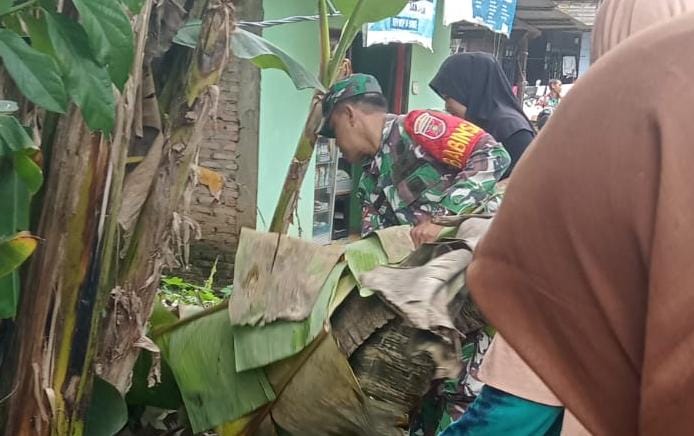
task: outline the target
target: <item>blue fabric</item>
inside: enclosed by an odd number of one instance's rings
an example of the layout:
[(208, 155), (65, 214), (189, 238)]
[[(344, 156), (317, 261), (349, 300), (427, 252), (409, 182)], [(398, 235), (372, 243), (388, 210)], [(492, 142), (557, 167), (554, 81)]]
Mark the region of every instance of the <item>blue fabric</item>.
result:
[(549, 406), (523, 399), (485, 385), (477, 398), (460, 419), (449, 426), (438, 436), (559, 436), (561, 431), (564, 411), (562, 407)]

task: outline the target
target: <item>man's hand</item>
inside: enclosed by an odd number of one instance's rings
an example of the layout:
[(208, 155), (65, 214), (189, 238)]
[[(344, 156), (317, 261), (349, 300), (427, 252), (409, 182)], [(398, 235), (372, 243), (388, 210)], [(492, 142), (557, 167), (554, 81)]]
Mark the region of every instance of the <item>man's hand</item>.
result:
[(437, 240), (441, 231), (443, 227), (432, 223), (432, 222), (428, 220), (422, 222), (416, 226), (412, 229), (410, 234), (416, 247), (419, 247), (424, 244), (433, 242)]

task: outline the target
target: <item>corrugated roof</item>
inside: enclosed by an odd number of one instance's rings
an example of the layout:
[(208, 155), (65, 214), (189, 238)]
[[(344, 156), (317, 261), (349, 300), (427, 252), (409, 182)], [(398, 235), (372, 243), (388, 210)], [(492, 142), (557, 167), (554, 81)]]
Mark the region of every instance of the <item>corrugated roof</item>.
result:
[(597, 13), (599, 1), (595, 0), (554, 0), (560, 10), (586, 25), (592, 27), (594, 24)]
[(577, 20), (562, 10), (558, 8), (556, 2), (549, 0), (519, 0), (517, 5), (516, 14), (516, 19), (525, 23), (528, 25), (541, 30), (589, 30), (585, 24)]
[[(523, 29), (535, 31), (552, 30), (577, 31), (589, 31), (590, 27), (567, 13), (563, 10), (559, 9), (556, 1), (548, 0), (518, 0), (514, 25), (518, 29)], [(462, 22), (457, 25), (458, 30), (465, 30), (478, 28), (476, 25)]]

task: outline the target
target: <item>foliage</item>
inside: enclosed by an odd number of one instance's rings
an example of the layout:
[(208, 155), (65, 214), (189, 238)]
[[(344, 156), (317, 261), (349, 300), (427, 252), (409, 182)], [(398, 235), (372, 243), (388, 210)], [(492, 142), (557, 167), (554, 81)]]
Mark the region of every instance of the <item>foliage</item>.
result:
[(347, 246), (345, 254), (345, 258), (360, 290), (360, 294), (364, 297), (372, 296), (374, 292), (362, 285), (361, 278), (362, 274), (370, 271), (377, 267), (388, 263), (388, 258), (379, 240), (375, 235), (352, 243)]
[(181, 392), (194, 432), (203, 431), (241, 417), (251, 412), (275, 398), (274, 392), (262, 370), (252, 370), (241, 373), (236, 370), (234, 362), (233, 330), (226, 312), (221, 311), (187, 324), (157, 340), (166, 361), (171, 367)]
[(127, 421), (128, 414), (125, 402), (117, 389), (110, 384), (99, 377), (95, 377), (92, 395), (92, 400), (87, 415), (85, 430), (85, 435), (94, 436), (110, 436), (114, 435), (124, 427)]
[[(10, 207), (5, 213), (0, 214), (0, 319), (15, 317), (19, 296), (19, 274), (16, 270), (31, 254), (39, 242), (26, 231), (29, 227), (29, 211), (31, 198), (41, 186), (43, 179), (40, 167), (32, 160), (39, 150), (16, 118), (3, 113), (0, 117), (0, 203)], [(17, 104), (13, 102), (6, 102), (7, 111), (13, 111)]]
[[(56, 12), (55, 0), (44, 0), (40, 2), (29, 1), (13, 8), (6, 8), (3, 18), (4, 28), (0, 28), (0, 56), (7, 71), (25, 97), (35, 104), (53, 112), (64, 113), (70, 100), (80, 107), (90, 128), (107, 132), (111, 130), (115, 117), (115, 99), (111, 83), (121, 89), (127, 79), (133, 59), (133, 36), (129, 18), (125, 12), (125, 7), (137, 8), (137, 0), (73, 0), (79, 14), (79, 22), (61, 13)], [(17, 23), (9, 27), (8, 23)]]
[(204, 307), (212, 306), (221, 303), (223, 299), (228, 298), (231, 294), (232, 290), (232, 286), (228, 286), (216, 291), (213, 289), (214, 279), (216, 272), (217, 261), (215, 261), (208, 277), (202, 285), (198, 285), (191, 283), (180, 277), (174, 276), (163, 276), (161, 280), (160, 293), (160, 297), (164, 304), (170, 307), (182, 305), (188, 305)]
[(222, 300), (215, 292), (212, 288), (187, 282), (183, 278), (175, 276), (164, 276), (161, 281), (160, 293), (162, 300), (167, 306), (174, 307), (180, 305), (192, 305), (205, 307), (220, 303)]
[[(5, 0), (0, 2), (0, 16), (3, 25), (0, 29), (0, 58), (5, 71), (11, 77), (24, 98), (37, 106), (54, 113), (66, 113), (70, 100), (81, 108), (85, 119), (90, 128), (107, 132), (112, 129), (115, 118), (115, 99), (112, 80), (121, 90), (128, 76), (133, 59), (133, 37), (129, 19), (123, 8), (124, 3), (116, 0), (73, 0), (80, 14), (81, 24), (66, 15), (56, 12), (55, 0), (29, 1), (21, 3)], [(29, 203), (43, 182), (42, 170), (33, 160), (39, 149), (16, 118), (6, 114), (18, 111), (19, 107), (15, 102), (4, 102), (0, 117), (0, 203), (10, 206), (10, 210), (0, 218), (0, 238), (6, 239), (2, 246), (9, 247), (23, 241), (33, 248), (37, 245), (35, 239), (13, 236), (15, 232), (29, 230)], [(15, 316), (19, 288), (18, 273), (0, 276), (0, 319)], [(29, 255), (24, 251), (23, 260)], [(14, 269), (21, 265), (15, 262)]]
[(52, 57), (32, 48), (18, 35), (10, 30), (0, 28), (0, 57), (2, 57), (3, 63), (8, 72), (16, 81), (17, 86), (26, 98), (36, 104), (54, 112), (64, 113), (67, 108), (68, 98), (62, 78), (56, 62)]
[(290, 321), (280, 320), (261, 326), (236, 326), (234, 336), (234, 342), (236, 366), (239, 371), (244, 371), (248, 369), (259, 368), (295, 355), (308, 346), (321, 332), (329, 315), (330, 302), (335, 293), (346, 265), (343, 261), (335, 266), (323, 285), (316, 303), (308, 318), (302, 321)]
[[(239, 58), (249, 60), (262, 69), (277, 69), (285, 72), (293, 82), (296, 88), (300, 90), (309, 88), (324, 89), (317, 77), (301, 64), (276, 45), (261, 37), (242, 29), (237, 29), (232, 33), (231, 44), (231, 49), (234, 55)], [(178, 45), (194, 48), (198, 39), (201, 24), (199, 20), (191, 20), (180, 29), (174, 40)]]

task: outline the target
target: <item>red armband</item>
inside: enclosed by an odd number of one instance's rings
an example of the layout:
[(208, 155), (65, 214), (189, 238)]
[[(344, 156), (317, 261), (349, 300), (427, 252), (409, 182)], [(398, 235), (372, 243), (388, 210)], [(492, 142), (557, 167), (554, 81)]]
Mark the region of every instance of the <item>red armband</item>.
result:
[(422, 110), (417, 110), (409, 113), (405, 120), (405, 130), (415, 142), (436, 159), (444, 163), (459, 169), (464, 168), (470, 156), (480, 141), (486, 134), (484, 130), (474, 124), (449, 114), (434, 111)]

